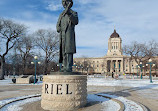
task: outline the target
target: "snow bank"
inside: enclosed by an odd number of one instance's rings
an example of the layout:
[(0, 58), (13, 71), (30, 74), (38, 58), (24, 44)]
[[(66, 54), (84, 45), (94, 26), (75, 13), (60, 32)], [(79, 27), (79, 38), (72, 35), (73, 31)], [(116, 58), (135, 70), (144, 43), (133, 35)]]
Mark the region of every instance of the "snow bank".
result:
[(22, 106), (23, 105), (29, 103), (30, 103), (41, 100), (41, 97), (34, 97), (36, 98), (25, 99), (27, 100), (18, 101), (14, 103), (9, 104), (2, 108), (1, 111), (21, 111), (23, 109)]
[[(93, 94), (89, 94), (87, 97), (87, 101), (90, 102), (96, 101), (101, 103), (101, 106), (102, 104), (104, 108), (100, 110), (105, 111), (118, 111), (120, 109), (120, 105), (114, 101), (108, 99), (103, 97), (98, 96)], [(41, 97), (34, 97), (36, 98), (32, 98), (28, 99), (15, 102), (12, 103), (5, 106), (0, 110), (3, 111), (21, 111), (23, 109), (22, 106), (23, 105), (28, 104), (26, 103), (30, 103), (41, 100)], [(2, 99), (1, 104), (4, 104), (13, 100), (19, 99), (27, 97), (30, 97), (34, 95), (28, 95), (30, 96), (25, 96), (16, 98), (12, 98), (7, 100), (3, 100)]]
[(3, 105), (11, 102), (14, 101), (25, 98), (35, 96), (37, 96), (41, 94), (36, 94), (34, 95), (30, 95), (18, 97), (6, 99), (0, 101), (0, 106), (2, 106)]
[[(98, 94), (104, 96), (105, 96), (116, 99), (122, 102), (125, 106), (125, 110), (123, 111), (144, 111), (142, 107), (136, 103), (123, 97), (119, 97), (114, 95), (104, 94)], [(112, 111), (112, 110), (111, 109), (111, 111)]]
[(88, 80), (87, 85), (98, 86), (119, 86), (130, 87), (134, 87), (147, 88), (154, 89), (158, 89), (158, 80), (153, 80), (153, 83), (150, 83), (149, 79), (141, 79), (143, 80), (139, 79), (123, 79), (117, 80), (113, 79), (99, 78), (88, 78)]

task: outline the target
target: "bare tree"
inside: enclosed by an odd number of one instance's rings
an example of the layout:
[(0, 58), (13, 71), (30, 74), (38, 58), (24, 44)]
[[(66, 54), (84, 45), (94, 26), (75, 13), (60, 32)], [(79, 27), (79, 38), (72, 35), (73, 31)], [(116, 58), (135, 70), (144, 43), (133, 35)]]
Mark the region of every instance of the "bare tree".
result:
[(147, 58), (145, 59), (153, 58), (151, 57), (158, 56), (158, 42), (157, 42), (153, 40), (151, 41), (149, 41), (149, 42), (144, 49), (145, 50), (143, 50), (146, 55)]
[(1, 51), (0, 55), (1, 61), (1, 67), (0, 80), (4, 79), (5, 71), (5, 57), (8, 53), (14, 46), (19, 38), (23, 36), (26, 30), (26, 27), (23, 25), (15, 23), (14, 22), (10, 20), (0, 19), (0, 31), (1, 47)]
[(43, 55), (45, 59), (44, 60), (44, 74), (47, 74), (48, 66), (49, 64), (55, 57), (56, 56), (59, 54), (59, 34), (55, 31), (48, 29), (49, 30), (41, 29), (36, 32), (35, 33), (36, 43), (37, 47), (38, 47), (43, 50), (45, 54)]
[(33, 55), (33, 52), (30, 51), (34, 48), (34, 43), (33, 42), (34, 40), (32, 36), (30, 35), (26, 36), (25, 36), (19, 40), (16, 46), (17, 51), (20, 53), (21, 54), (19, 54), (22, 60), (22, 71), (24, 75), (25, 73), (25, 71), (27, 67), (26, 68), (27, 64), (27, 60), (29, 56)]
[(134, 43), (133, 41), (131, 45), (125, 45), (123, 48), (124, 53), (128, 55), (130, 55), (130, 62), (133, 58), (135, 60), (137, 64), (141, 61), (142, 61), (145, 56), (146, 58), (146, 53), (144, 51), (145, 47), (146, 49), (145, 44), (142, 44), (138, 43), (135, 41)]
[(128, 55), (130, 55), (130, 60), (134, 59), (138, 65), (140, 61), (146, 61), (151, 58), (158, 55), (158, 43), (154, 41), (149, 41), (149, 43), (145, 44), (147, 43), (140, 43), (134, 42), (130, 45), (125, 45), (123, 49), (124, 53)]

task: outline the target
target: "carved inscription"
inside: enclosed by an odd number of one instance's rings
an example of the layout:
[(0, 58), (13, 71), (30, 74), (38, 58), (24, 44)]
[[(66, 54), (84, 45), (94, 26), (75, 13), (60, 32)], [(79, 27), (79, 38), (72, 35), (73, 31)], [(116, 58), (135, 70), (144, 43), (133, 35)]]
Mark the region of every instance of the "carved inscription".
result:
[(45, 84), (45, 93), (48, 94), (49, 94), (48, 91), (48, 84)]
[(46, 84), (43, 86), (45, 86), (44, 90), (45, 94), (50, 94), (63, 95), (63, 94), (70, 95), (73, 93), (70, 89), (70, 84)]
[(66, 90), (67, 88), (66, 93), (67, 94), (72, 94), (72, 92), (69, 93), (69, 84), (66, 84)]
[(62, 84), (57, 84), (57, 93), (55, 94), (59, 95), (58, 94), (62, 95), (62, 91), (61, 93), (62, 88)]

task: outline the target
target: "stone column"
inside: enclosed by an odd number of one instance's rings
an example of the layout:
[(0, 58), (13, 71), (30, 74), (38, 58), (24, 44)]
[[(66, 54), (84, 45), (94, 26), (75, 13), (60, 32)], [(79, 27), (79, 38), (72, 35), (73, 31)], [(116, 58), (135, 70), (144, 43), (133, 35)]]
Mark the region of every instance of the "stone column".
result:
[(118, 43), (119, 51), (121, 49), (120, 46), (120, 42)]
[(116, 68), (119, 68), (118, 64), (118, 60), (116, 60)]

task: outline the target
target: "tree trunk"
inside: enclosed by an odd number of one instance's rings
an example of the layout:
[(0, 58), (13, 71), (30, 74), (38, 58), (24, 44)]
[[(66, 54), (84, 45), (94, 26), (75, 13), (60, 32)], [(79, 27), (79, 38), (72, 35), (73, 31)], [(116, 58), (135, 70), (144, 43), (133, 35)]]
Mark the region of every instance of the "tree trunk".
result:
[(3, 80), (4, 79), (5, 71), (5, 58), (3, 57), (1, 57), (1, 69), (0, 76), (0, 80)]
[(44, 73), (46, 76), (47, 72), (47, 69), (48, 65), (47, 61), (45, 61)]
[(25, 70), (26, 64), (24, 63), (26, 63), (24, 59), (23, 61), (22, 70), (23, 76), (25, 74)]

